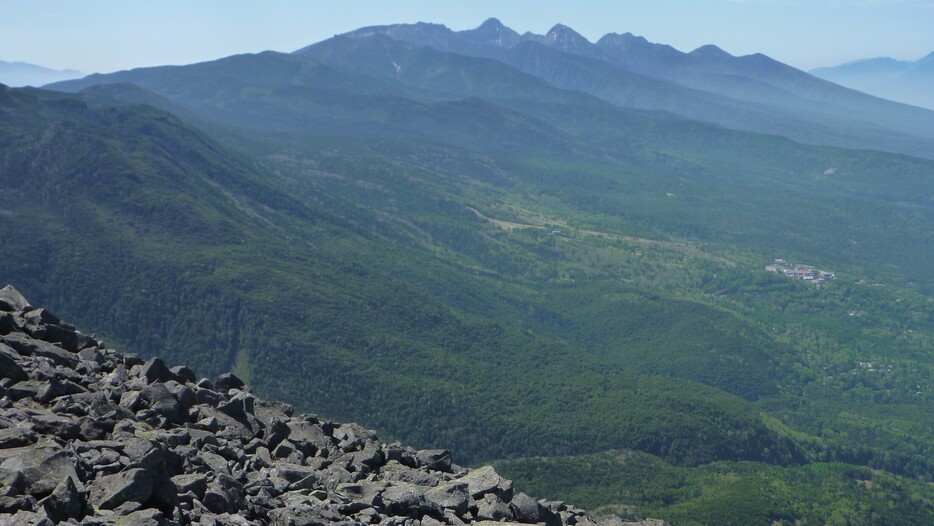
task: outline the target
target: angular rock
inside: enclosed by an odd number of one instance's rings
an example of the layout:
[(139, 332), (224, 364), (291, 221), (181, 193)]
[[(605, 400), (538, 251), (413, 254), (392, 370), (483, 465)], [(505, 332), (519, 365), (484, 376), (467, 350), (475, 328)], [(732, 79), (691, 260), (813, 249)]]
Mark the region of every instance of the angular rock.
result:
[(281, 462), (274, 462), (271, 472), (274, 476), (277, 476), (293, 484), (310, 476), (316, 476), (318, 472), (314, 469), (306, 466)]
[(464, 514), (467, 510), (469, 503), (468, 485), (460, 481), (452, 481), (430, 489), (425, 492), (425, 499), (443, 509), (453, 510), (459, 516)]
[(74, 369), (79, 364), (79, 358), (73, 353), (52, 344), (48, 342), (36, 339), (26, 334), (20, 333), (14, 333), (4, 336), (4, 343), (15, 350), (21, 355), (26, 356), (39, 356), (51, 359), (57, 365), (70, 369)]
[(224, 373), (217, 377), (214, 382), (214, 390), (224, 393), (228, 392), (231, 389), (241, 389), (246, 386), (243, 381), (233, 373)]
[(93, 505), (102, 509), (114, 509), (128, 502), (142, 504), (150, 498), (153, 488), (152, 475), (144, 469), (136, 468), (121, 472), (113, 475), (103, 476), (96, 479), (89, 484), (89, 494), (88, 501)]
[(79, 394), (87, 392), (85, 388), (68, 380), (60, 380), (56, 378), (51, 378), (37, 394), (37, 397), (40, 402), (47, 403), (56, 398), (69, 395)]
[(97, 347), (90, 347), (81, 350), (78, 354), (79, 358), (84, 361), (92, 362), (100, 364), (104, 362), (104, 356)]
[(12, 354), (16, 352), (12, 349), (1, 343), (0, 344), (0, 348), (4, 348), (8, 349), (8, 352), (0, 352), (0, 378), (8, 378), (14, 383), (27, 380), (28, 376), (21, 366), (10, 356)]
[(21, 448), (2, 450), (6, 458), (0, 465), (0, 471), (7, 472), (19, 472), (23, 475), (24, 493), (40, 498), (50, 494), (61, 481), (69, 477), (76, 481), (80, 480), (70, 456), (57, 445), (45, 444), (43, 445), (28, 446)]
[(5, 336), (22, 330), (22, 325), (19, 321), (16, 316), (11, 313), (5, 312), (0, 313), (0, 336)]
[(48, 342), (53, 343), (65, 350), (71, 353), (75, 353), (95, 343), (92, 338), (74, 330), (74, 329), (56, 324), (48, 323), (32, 331), (32, 335), (36, 338)]
[(0, 429), (0, 449), (16, 448), (32, 444), (36, 441), (36, 437), (35, 433), (28, 429), (16, 428), (9, 428), (5, 429)]
[(164, 383), (170, 380), (174, 380), (175, 376), (168, 368), (163, 360), (159, 358), (154, 358), (146, 362), (142, 367), (142, 376), (148, 384), (158, 383)]
[(544, 523), (548, 526), (560, 526), (561, 522), (560, 517), (543, 506), (536, 500), (524, 493), (520, 492), (516, 492), (509, 505), (515, 517), (519, 522), (531, 524), (538, 523)]
[[(36, 506), (36, 500), (33, 496), (4, 496), (0, 497), (0, 514), (14, 514), (20, 511), (33, 510)], [(0, 519), (2, 519), (2, 515), (0, 515)]]
[(291, 428), (283, 421), (273, 417), (266, 425), (266, 429), (264, 437), (268, 445), (268, 447), (273, 449), (289, 436), (291, 432)]
[(452, 463), (452, 459), (450, 451), (441, 449), (436, 449), (432, 450), (419, 450), (415, 456), (416, 467), (423, 467), (430, 470), (445, 472), (451, 472)]
[(30, 307), (29, 301), (11, 285), (8, 285), (0, 289), (0, 310), (9, 311), (22, 311)]
[(4, 471), (0, 468), (0, 497), (14, 497), (22, 494), (25, 489), (25, 477), (20, 471)]
[(254, 414), (259, 421), (266, 427), (270, 427), (272, 420), (277, 420), (284, 423), (290, 420), (293, 414), (294, 410), (290, 405), (279, 402), (266, 401), (262, 400), (257, 400), (254, 409)]
[(47, 382), (41, 382), (33, 380), (25, 380), (16, 383), (7, 389), (7, 395), (14, 400), (31, 399), (37, 399), (40, 391), (42, 391), (47, 388), (48, 384)]
[(384, 504), (386, 512), (391, 515), (400, 516), (407, 516), (413, 518), (417, 518), (427, 510), (436, 507), (425, 499), (424, 488), (411, 484), (402, 484), (388, 487), (382, 494), (381, 498)]
[(42, 513), (38, 513), (21, 510), (12, 515), (0, 516), (0, 526), (55, 526), (54, 522)]
[(150, 410), (169, 421), (178, 423), (182, 421), (178, 400), (170, 393), (164, 384), (157, 383), (145, 387), (140, 391), (139, 398), (137, 403)]
[(59, 318), (43, 308), (37, 308), (24, 312), (23, 317), (27, 323), (27, 327), (31, 330), (47, 324), (61, 324), (61, 320)]
[(234, 513), (240, 510), (244, 505), (244, 494), (242, 485), (238, 482), (229, 476), (224, 474), (218, 474), (214, 482), (209, 484), (202, 500), (203, 505), (209, 510), (214, 513)]
[(488, 493), (495, 493), (503, 502), (508, 502), (512, 499), (513, 491), (512, 482), (500, 477), (491, 466), (486, 466), (475, 470), (464, 476), (460, 480), (468, 484), (468, 491), (474, 499), (479, 499), (484, 495)]
[(477, 499), (477, 508), (476, 517), (481, 520), (503, 521), (513, 519), (513, 514), (508, 504), (503, 501), (494, 493), (486, 493), (482, 499)]
[(172, 481), (176, 487), (177, 493), (182, 494), (189, 492), (194, 493), (200, 499), (203, 497), (207, 489), (208, 480), (206, 475), (202, 474), (183, 474), (172, 477)]
[(78, 490), (74, 480), (70, 477), (66, 477), (63, 481), (58, 484), (50, 495), (37, 503), (49, 518), (57, 523), (63, 522), (69, 519), (80, 519), (84, 516), (86, 502), (83, 493)]
[(186, 366), (177, 366), (170, 368), (170, 372), (177, 378), (179, 382), (186, 384), (194, 384), (197, 382), (197, 378), (195, 372), (190, 368)]
[(49, 435), (64, 439), (73, 439), (80, 436), (80, 425), (78, 421), (70, 416), (64, 415), (60, 415), (50, 411), (44, 411), (30, 417), (35, 432), (43, 434)]
[(334, 439), (326, 433), (323, 427), (316, 423), (302, 420), (293, 420), (286, 423), (290, 429), (290, 433), (287, 440), (297, 448), (303, 451), (307, 455), (312, 455), (317, 451), (321, 449), (326, 449), (336, 445)]
[(380, 469), (381, 477), (385, 480), (393, 482), (416, 484), (421, 486), (432, 487), (436, 486), (441, 483), (443, 479), (438, 472), (430, 472), (409, 467), (402, 464), (396, 461), (389, 461)]

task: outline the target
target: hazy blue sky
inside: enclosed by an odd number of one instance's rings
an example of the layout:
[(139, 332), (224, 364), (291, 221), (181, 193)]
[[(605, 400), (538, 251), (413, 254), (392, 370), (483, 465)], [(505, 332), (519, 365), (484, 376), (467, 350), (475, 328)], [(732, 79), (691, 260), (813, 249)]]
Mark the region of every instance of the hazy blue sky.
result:
[(914, 60), (934, 51), (934, 0), (584, 0), (568, 1), (546, 0), (395, 0), (279, 0), (0, 0), (0, 60), (29, 62), (58, 69), (70, 68), (88, 72), (103, 72), (142, 66), (188, 63), (267, 49), (287, 51), (366, 25), (424, 21), (442, 23), (454, 29), (470, 29), (493, 15), (520, 32), (544, 33), (557, 21), (572, 27), (592, 41), (609, 32), (630, 32), (687, 51), (711, 42), (736, 55), (761, 52), (802, 69), (836, 64), (859, 58), (883, 56)]

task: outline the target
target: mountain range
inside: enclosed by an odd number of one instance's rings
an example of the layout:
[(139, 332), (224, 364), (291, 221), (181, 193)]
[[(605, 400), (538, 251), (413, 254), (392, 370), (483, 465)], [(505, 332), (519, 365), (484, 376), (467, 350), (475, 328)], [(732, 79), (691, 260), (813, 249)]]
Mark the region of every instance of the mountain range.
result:
[(930, 109), (934, 108), (934, 52), (916, 61), (902, 61), (887, 57), (858, 60), (837, 66), (813, 69), (809, 72), (818, 77), (868, 93)]
[[(663, 516), (678, 524), (828, 523), (842, 517), (854, 524), (897, 524), (907, 509), (930, 513), (934, 337), (930, 309), (934, 173), (924, 125), (931, 112), (867, 97), (760, 57), (732, 57), (710, 47), (687, 54), (621, 34), (590, 44), (562, 25), (544, 36), (517, 35), (492, 20), (469, 33), (423, 24), (362, 29), (289, 53), (242, 54), (199, 64), (136, 69), (33, 89), (0, 89), (0, 186), (0, 233), (6, 245), (0, 281), (13, 282), (30, 297), (130, 350), (214, 374), (232, 368), (260, 393), (333, 418), (356, 420), (420, 447), (452, 447), (467, 464), (489, 461), (546, 497), (586, 496), (588, 506), (628, 517)], [(779, 273), (774, 259), (788, 260), (787, 269), (835, 276), (819, 285)], [(729, 119), (759, 130), (727, 128)]]
[[(623, 108), (659, 110), (736, 129), (780, 135), (813, 144), (876, 149), (934, 158), (934, 112), (879, 99), (827, 82), (760, 54), (736, 58), (712, 45), (687, 53), (628, 34), (608, 34), (594, 44), (564, 25), (557, 25), (545, 35), (518, 34), (492, 18), (476, 29), (456, 32), (440, 25), (426, 23), (367, 27), (297, 50), (293, 55), (314, 59), (318, 63), (389, 82), (417, 83), (409, 69), (433, 76), (425, 79), (429, 91), (443, 69), (425, 70), (451, 60), (466, 61), (475, 58), (469, 74), (474, 75), (472, 90), (499, 72), (504, 65), (561, 89), (583, 92)], [(55, 89), (76, 90), (99, 83), (132, 82), (146, 87), (162, 68), (147, 68), (108, 75), (92, 75), (81, 80), (55, 84)], [(512, 98), (511, 91), (527, 88), (500, 84), (500, 97)], [(453, 83), (470, 81), (463, 76), (447, 79)], [(429, 49), (438, 52), (428, 57)], [(256, 57), (271, 57), (269, 52)]]
[[(629, 34), (607, 34), (593, 44), (567, 26), (557, 24), (546, 35), (518, 34), (492, 18), (474, 30), (456, 32), (435, 24), (392, 25), (363, 28), (295, 52), (328, 62), (328, 49), (337, 38), (358, 40), (354, 45), (334, 44), (349, 53), (382, 35), (396, 42), (470, 56), (491, 58), (542, 78), (561, 88), (583, 91), (620, 106), (665, 111), (742, 130), (779, 134), (809, 143), (866, 148), (884, 148), (915, 155), (931, 156), (929, 140), (934, 136), (934, 112), (899, 105), (835, 85), (760, 54), (735, 57), (710, 44), (688, 53)], [(383, 52), (384, 67), (406, 67), (393, 57), (405, 54), (403, 50), (387, 48)], [(350, 67), (365, 65), (347, 56), (341, 62)], [(915, 137), (926, 139), (917, 143)]]
[(74, 70), (55, 70), (32, 64), (21, 62), (8, 62), (0, 60), (0, 82), (6, 85), (15, 87), (28, 86), (39, 86), (50, 83), (60, 81), (79, 78), (83, 76), (81, 72)]

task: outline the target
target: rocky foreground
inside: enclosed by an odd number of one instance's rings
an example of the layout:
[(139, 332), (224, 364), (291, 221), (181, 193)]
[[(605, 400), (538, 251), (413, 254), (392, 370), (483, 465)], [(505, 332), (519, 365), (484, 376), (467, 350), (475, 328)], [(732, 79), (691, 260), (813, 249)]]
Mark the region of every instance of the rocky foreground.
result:
[(214, 380), (200, 379), (186, 366), (168, 368), (158, 357), (148, 361), (105, 348), (103, 343), (76, 330), (42, 308), (34, 308), (9, 285), (0, 291), (0, 525), (41, 525), (65, 523), (88, 525), (280, 525), (368, 524), (418, 526), (518, 523), (551, 526), (622, 526), (626, 524), (614, 516), (597, 521), (566, 503), (532, 499), (487, 467), (472, 470), (455, 465), (447, 450), (422, 450), (380, 442), (374, 432), (353, 424), (338, 424), (310, 415), (294, 415), (290, 405), (257, 399), (237, 376), (225, 373)]

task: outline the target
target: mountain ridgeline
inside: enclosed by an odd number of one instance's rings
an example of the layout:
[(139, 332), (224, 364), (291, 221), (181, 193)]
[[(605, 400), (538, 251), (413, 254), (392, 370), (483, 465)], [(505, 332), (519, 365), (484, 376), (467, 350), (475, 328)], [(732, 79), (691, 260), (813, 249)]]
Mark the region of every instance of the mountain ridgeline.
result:
[(39, 86), (53, 82), (79, 78), (83, 74), (74, 70), (56, 70), (32, 64), (20, 62), (9, 62), (0, 60), (0, 83), (7, 85), (16, 87), (27, 86)]
[[(385, 36), (398, 44), (496, 60), (546, 80), (558, 87), (582, 91), (623, 107), (667, 111), (691, 118), (725, 125), (732, 128), (783, 135), (808, 143), (887, 150), (930, 157), (934, 128), (934, 112), (878, 99), (828, 82), (759, 54), (735, 57), (710, 44), (688, 53), (632, 35), (610, 33), (592, 44), (569, 27), (557, 23), (546, 35), (518, 34), (492, 18), (474, 30), (456, 32), (435, 24), (394, 25), (363, 28), (299, 50), (295, 53), (330, 63), (334, 48), (350, 54)], [(368, 55), (383, 58), (384, 68), (393, 67), (400, 76), (409, 65), (398, 48)], [(344, 65), (366, 69), (370, 62), (337, 55)], [(339, 40), (357, 40), (350, 45)]]
[(810, 73), (818, 77), (846, 86), (882, 97), (912, 104), (934, 110), (934, 90), (931, 89), (934, 84), (934, 52), (916, 61), (902, 61), (887, 57), (858, 60), (834, 67), (813, 68)]
[[(587, 505), (630, 518), (671, 516), (679, 524), (893, 523), (896, 516), (882, 509), (889, 497), (929, 513), (934, 435), (934, 319), (931, 314), (934, 176), (932, 112), (877, 99), (825, 82), (761, 56), (733, 57), (711, 46), (687, 54), (631, 35), (608, 35), (594, 45), (562, 25), (542, 36), (517, 34), (492, 19), (476, 30), (457, 32), (432, 24), (368, 27), (289, 53), (242, 54), (205, 63), (131, 70), (32, 89), (0, 89), (0, 234), (6, 246), (0, 281), (14, 282), (26, 295), (128, 349), (213, 374), (232, 369), (262, 394), (338, 420), (355, 420), (419, 447), (453, 448), (467, 465), (488, 461), (546, 496), (590, 495)], [(763, 269), (776, 258), (836, 277), (819, 285)], [(744, 486), (742, 516), (732, 513), (737, 484)], [(545, 474), (569, 473), (561, 483)]]

